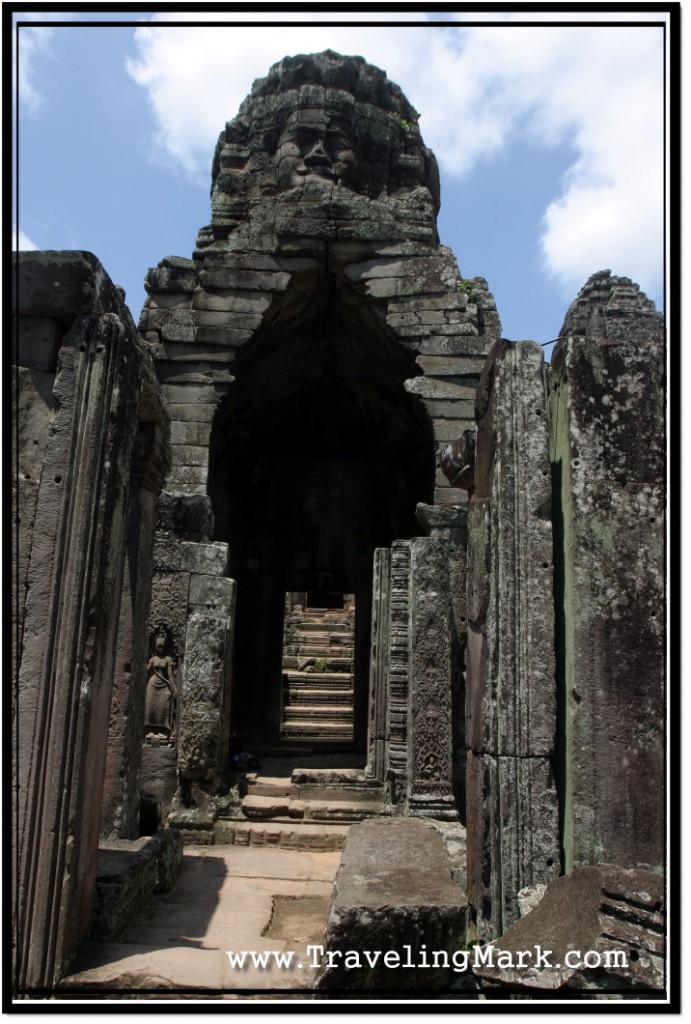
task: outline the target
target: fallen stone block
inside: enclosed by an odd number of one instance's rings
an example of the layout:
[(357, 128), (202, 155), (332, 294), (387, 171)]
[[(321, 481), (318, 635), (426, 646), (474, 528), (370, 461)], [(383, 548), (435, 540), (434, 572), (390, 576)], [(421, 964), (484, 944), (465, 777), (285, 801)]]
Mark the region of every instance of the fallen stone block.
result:
[[(663, 991), (665, 975), (665, 936), (664, 881), (662, 876), (644, 869), (626, 869), (613, 865), (595, 865), (577, 869), (570, 875), (559, 877), (549, 884), (542, 898), (533, 909), (508, 929), (501, 938), (483, 949), (486, 965), (474, 967), (473, 973), (485, 981), (530, 992), (583, 990), (602, 991)], [(517, 957), (520, 952), (532, 954), (523, 958), (520, 966)], [(536, 958), (536, 950), (541, 950), (542, 958)]]

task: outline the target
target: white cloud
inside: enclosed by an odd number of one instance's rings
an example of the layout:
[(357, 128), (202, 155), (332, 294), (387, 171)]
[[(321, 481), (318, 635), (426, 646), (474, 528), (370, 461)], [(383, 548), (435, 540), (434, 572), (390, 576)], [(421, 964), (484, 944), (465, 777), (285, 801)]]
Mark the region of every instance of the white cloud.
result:
[[(40, 83), (41, 65), (50, 57), (52, 40), (54, 29), (47, 27), (21, 27), (15, 34), (13, 26), (13, 87), (18, 83), (18, 94), (22, 110), (33, 115), (40, 109), (43, 99)], [(44, 20), (50, 16), (46, 13), (27, 12), (19, 16), (15, 16), (15, 21), (19, 22)], [(17, 38), (19, 52), (17, 53)]]
[[(41, 61), (49, 51), (52, 29), (35, 29), (19, 29), (18, 36), (18, 66), (15, 62), (15, 69), (18, 67), (18, 90), (19, 101), (27, 112), (34, 113), (41, 107), (42, 97), (39, 83)], [(17, 57), (15, 52), (13, 58), (16, 62)], [(12, 45), (15, 45), (13, 37)]]
[[(421, 127), (426, 142), (435, 152), (446, 180), (460, 180), (474, 168), (499, 156), (521, 132), (534, 144), (537, 162), (541, 147), (563, 147), (574, 156), (569, 172), (547, 201), (541, 230), (545, 270), (555, 278), (568, 299), (591, 272), (606, 266), (635, 278), (652, 295), (660, 289), (662, 269), (663, 77), (663, 36), (660, 27), (517, 26), (511, 22), (525, 16), (502, 15), (496, 26), (475, 27), (458, 24), (426, 28), (368, 28), (328, 24), (311, 27), (142, 27), (135, 32), (136, 57), (127, 64), (132, 75), (146, 90), (155, 113), (160, 143), (179, 171), (207, 185), (212, 148), (225, 121), (233, 117), (252, 82), (285, 54), (333, 49), (362, 56), (386, 70), (422, 114)], [(282, 12), (271, 17), (297, 21), (305, 14)], [(319, 18), (342, 19), (341, 15), (319, 12)]]
[(29, 236), (23, 231), (20, 228), (17, 233), (17, 227), (13, 224), (13, 250), (36, 250), (39, 248)]

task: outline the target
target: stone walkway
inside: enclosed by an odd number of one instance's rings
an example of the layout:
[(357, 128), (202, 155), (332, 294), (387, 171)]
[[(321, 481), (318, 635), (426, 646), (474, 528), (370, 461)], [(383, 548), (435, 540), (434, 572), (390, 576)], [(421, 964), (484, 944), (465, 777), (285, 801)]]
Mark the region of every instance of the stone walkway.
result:
[[(170, 892), (153, 897), (114, 943), (90, 943), (75, 966), (75, 971), (60, 987), (105, 996), (110, 990), (114, 995), (161, 998), (166, 990), (175, 990), (175, 996), (236, 998), (240, 995), (311, 992), (316, 971), (306, 955), (306, 945), (321, 943), (331, 897), (333, 882), (342, 853), (297, 851), (256, 847), (216, 846), (205, 848), (186, 847), (180, 878)], [(240, 954), (244, 951), (267, 952), (271, 961), (267, 967), (254, 966), (247, 957), (244, 968), (231, 966), (227, 951)], [(290, 970), (276, 965), (271, 953), (294, 953)]]

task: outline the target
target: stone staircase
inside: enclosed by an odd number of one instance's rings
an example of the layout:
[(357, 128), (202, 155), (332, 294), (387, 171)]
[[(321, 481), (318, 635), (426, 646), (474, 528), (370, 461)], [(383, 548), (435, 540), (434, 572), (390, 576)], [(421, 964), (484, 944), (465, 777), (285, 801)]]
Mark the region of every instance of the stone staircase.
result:
[(285, 630), (283, 668), (284, 681), (282, 739), (286, 741), (326, 742), (331, 741), (351, 742), (353, 738), (353, 653), (354, 609), (351, 601), (342, 609), (304, 608), (298, 604), (287, 614)]
[(391, 814), (386, 789), (358, 768), (290, 768), (284, 759), (276, 760), (262, 758), (263, 770), (244, 774), (244, 792), (238, 818), (219, 820), (215, 827), (215, 842), (248, 845), (274, 845), (289, 849), (332, 850), (341, 849), (351, 823), (366, 819)]

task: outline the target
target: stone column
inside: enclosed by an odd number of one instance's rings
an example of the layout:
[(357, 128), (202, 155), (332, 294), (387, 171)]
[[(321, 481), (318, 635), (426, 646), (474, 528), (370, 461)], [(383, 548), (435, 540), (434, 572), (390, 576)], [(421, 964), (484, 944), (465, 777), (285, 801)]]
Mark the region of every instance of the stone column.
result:
[(213, 842), (213, 826), (218, 814), (215, 798), (228, 766), (229, 723), (233, 630), (235, 607), (235, 581), (227, 578), (193, 574), (190, 579), (189, 598), (180, 712), (178, 727), (178, 771), (179, 785), (168, 821), (171, 826), (181, 829), (184, 841)]
[[(60, 978), (77, 946), (90, 932), (102, 789), (125, 546), (130, 460), (136, 433), (143, 356), (128, 325), (114, 312), (98, 315), (79, 315), (63, 340), (54, 388), (55, 413), (45, 450), (28, 571), (22, 654), (17, 687), (17, 850), (18, 878), (17, 950), (18, 986), (51, 986)], [(38, 278), (47, 261), (48, 286), (58, 301), (75, 279), (76, 302), (84, 304), (107, 275), (89, 254), (69, 254), (70, 260), (39, 254), (25, 264)]]
[(389, 548), (379, 548), (374, 553), (370, 669), (369, 680), (368, 756), (367, 774), (380, 782), (384, 782), (388, 739), (386, 723), (388, 700), (388, 666), (389, 639), (388, 635), (391, 593), (390, 588), (391, 552)]
[(453, 506), (441, 507), (417, 505), (418, 520), (432, 536), (412, 539), (410, 583), (411, 605), (411, 664), (409, 710), (409, 774), (408, 809), (410, 814), (457, 821), (459, 816), (453, 793), (452, 664), (452, 621), (450, 591), (450, 532), (465, 524), (465, 510)]
[(402, 804), (406, 799), (408, 763), (408, 708), (410, 677), (410, 541), (395, 541), (391, 548), (388, 671), (389, 702), (387, 712), (387, 731), (389, 738), (387, 775), (391, 785), (392, 801), (394, 805)]
[(592, 337), (568, 337), (555, 348), (551, 369), (551, 452), (556, 490), (560, 502), (557, 589), (558, 637), (558, 672), (562, 709), (561, 726), (565, 871), (587, 864), (610, 862), (626, 867), (644, 866), (663, 869), (665, 833), (665, 456), (664, 325), (631, 282), (604, 274), (591, 279), (570, 313), (570, 320), (588, 313), (587, 292), (600, 292), (591, 302), (601, 312)]
[(147, 683), (146, 666), (148, 657), (147, 630), (151, 596), (153, 542), (157, 501), (169, 463), (166, 434), (162, 426), (152, 423), (140, 423), (132, 470), (127, 546), (124, 570), (121, 609), (116, 650), (100, 837), (104, 839), (136, 839), (139, 835), (140, 776), (144, 721), (145, 692)]
[(554, 773), (556, 718), (551, 502), (544, 364), (541, 347), (531, 342), (501, 343), (491, 353), (478, 389), (478, 423), (475, 488), (469, 511), (468, 656), (466, 716), (467, 758), (468, 894), (480, 936), (499, 936), (519, 915), (517, 895), (522, 888), (547, 882), (560, 873), (558, 809)]

